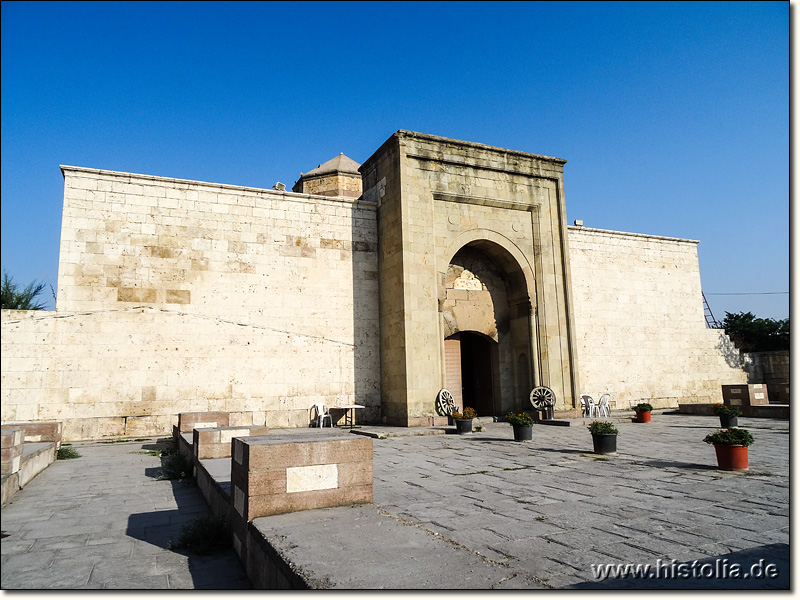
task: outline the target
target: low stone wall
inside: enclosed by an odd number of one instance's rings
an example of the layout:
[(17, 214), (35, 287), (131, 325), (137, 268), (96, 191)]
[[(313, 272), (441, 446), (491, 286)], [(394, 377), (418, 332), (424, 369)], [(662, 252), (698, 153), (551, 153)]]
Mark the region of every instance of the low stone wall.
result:
[(29, 483), (32, 479), (56, 460), (59, 442), (53, 441), (26, 441), (26, 427), (31, 433), (31, 437), (35, 439), (50, 435), (54, 432), (60, 433), (60, 423), (50, 423), (43, 426), (22, 423), (12, 426), (3, 426), (1, 435), (2, 475), (2, 505), (6, 504), (19, 490)]
[(227, 458), (231, 456), (232, 441), (234, 437), (242, 437), (266, 435), (269, 431), (268, 427), (241, 426), (237, 427), (226, 427), (194, 428), (193, 433), (193, 440), (192, 444), (195, 460), (221, 458)]
[(230, 459), (207, 459), (196, 461), (194, 471), (197, 484), (214, 517), (224, 522), (230, 528), (231, 503), (230, 498)]
[(247, 529), (247, 542), (248, 552), (245, 567), (247, 575), (254, 589), (288, 590), (293, 589), (311, 589), (308, 585), (275, 550), (256, 526), (249, 522)]
[(37, 443), (26, 443), (23, 449), (23, 453), (19, 473), (19, 487), (24, 488), (32, 479), (55, 461), (57, 457), (57, 449), (54, 442), (41, 442)]
[(295, 436), (276, 437), (262, 436), (234, 439), (231, 467), (231, 492), (233, 508), (231, 515), (234, 549), (245, 565), (248, 561), (248, 524), (253, 518), (311, 509), (373, 502), (373, 470), (372, 439), (348, 434), (320, 437), (299, 434)]

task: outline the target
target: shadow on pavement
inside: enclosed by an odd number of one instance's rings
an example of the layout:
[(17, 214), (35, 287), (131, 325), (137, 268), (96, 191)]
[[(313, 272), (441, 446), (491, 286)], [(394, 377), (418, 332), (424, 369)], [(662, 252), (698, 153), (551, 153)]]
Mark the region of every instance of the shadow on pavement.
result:
[[(564, 454), (575, 454), (579, 455), (584, 454), (593, 454), (589, 448), (585, 449), (575, 449), (553, 448), (537, 448), (537, 451)], [(604, 456), (602, 455), (596, 455), (599, 456)]]
[(652, 459), (650, 460), (640, 460), (638, 464), (658, 468), (675, 468), (682, 469), (705, 470), (703, 471), (712, 470), (718, 470), (718, 467), (706, 464), (681, 462), (682, 461), (673, 461)]
[[(647, 575), (640, 569), (638, 578), (631, 573), (626, 577), (613, 571), (600, 580), (571, 585), (568, 589), (616, 590), (620, 589), (641, 590), (789, 590), (790, 588), (789, 544), (776, 543), (713, 557), (703, 557), (694, 561), (678, 562), (669, 561), (629, 566), (642, 568), (649, 567)], [(627, 567), (628, 563), (618, 563), (622, 568)]]
[[(171, 546), (178, 541), (185, 526), (196, 519), (212, 516), (197, 486), (191, 481), (164, 480), (157, 485), (170, 485), (177, 505), (177, 509), (130, 514), (125, 535), (158, 547), (187, 557), (189, 571), (192, 577), (193, 589), (251, 589), (250, 584), (239, 561), (231, 548), (207, 555), (197, 555), (181, 550), (172, 550)], [(145, 469), (148, 476), (157, 478), (162, 469)], [(154, 476), (150, 471), (158, 471)]]

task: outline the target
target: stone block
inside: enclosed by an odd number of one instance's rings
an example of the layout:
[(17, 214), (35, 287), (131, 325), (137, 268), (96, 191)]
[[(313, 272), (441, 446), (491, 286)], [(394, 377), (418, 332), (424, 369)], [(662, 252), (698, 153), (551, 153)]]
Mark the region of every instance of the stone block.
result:
[(229, 426), (229, 413), (220, 411), (210, 411), (206, 412), (183, 412), (179, 414), (178, 423), (178, 429), (179, 433), (192, 433), (193, 429), (198, 428), (210, 428), (225, 427)]
[(725, 405), (741, 408), (745, 411), (751, 406), (769, 404), (769, 397), (766, 384), (740, 384), (738, 385), (722, 385), (722, 391), (723, 401)]
[(235, 515), (243, 523), (258, 517), (319, 508), (373, 502), (372, 438), (343, 435), (311, 439), (307, 436), (277, 437), (259, 436), (234, 439), (231, 469), (231, 497)]
[(62, 440), (63, 426), (62, 422), (26, 422), (24, 423), (8, 423), (3, 426), (8, 427), (18, 428), (23, 431), (24, 441), (32, 443), (43, 442), (54, 442), (59, 449)]
[(20, 468), (21, 457), (23, 453), (24, 441), (24, 432), (21, 428), (15, 427), (3, 427), (0, 439), (2, 439), (0, 450), (0, 474), (7, 476), (18, 472)]
[(232, 439), (236, 437), (258, 436), (265, 435), (270, 431), (267, 427), (245, 426), (229, 426), (231, 427), (199, 428), (193, 429), (193, 450), (195, 458), (199, 460), (231, 457)]

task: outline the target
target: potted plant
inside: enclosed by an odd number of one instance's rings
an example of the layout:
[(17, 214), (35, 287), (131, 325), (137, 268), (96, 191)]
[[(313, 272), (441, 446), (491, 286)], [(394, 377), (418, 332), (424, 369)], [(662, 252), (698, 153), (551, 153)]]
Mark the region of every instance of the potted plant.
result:
[(457, 432), (460, 434), (468, 434), (472, 433), (472, 420), (478, 416), (474, 408), (469, 407), (465, 407), (461, 413), (457, 410), (450, 414), (455, 422)]
[(616, 453), (616, 446), (617, 436), (619, 432), (612, 422), (594, 421), (588, 428), (592, 436), (593, 442), (594, 452), (600, 454), (605, 454)]
[(706, 436), (703, 441), (714, 445), (719, 469), (726, 470), (747, 470), (749, 465), (748, 448), (754, 441), (753, 437), (748, 430), (735, 427), (727, 429), (721, 429)]
[(740, 409), (720, 403), (713, 404), (713, 410), (715, 415), (719, 416), (720, 420), (720, 426), (723, 428), (738, 427), (738, 417), (742, 414)]
[(532, 440), (533, 417), (529, 414), (524, 412), (517, 413), (511, 412), (506, 415), (506, 421), (512, 425), (514, 434), (514, 440), (519, 442)]
[(633, 407), (633, 409), (636, 414), (636, 422), (641, 423), (647, 423), (651, 422), (651, 412), (653, 409), (652, 405), (648, 403), (640, 403)]

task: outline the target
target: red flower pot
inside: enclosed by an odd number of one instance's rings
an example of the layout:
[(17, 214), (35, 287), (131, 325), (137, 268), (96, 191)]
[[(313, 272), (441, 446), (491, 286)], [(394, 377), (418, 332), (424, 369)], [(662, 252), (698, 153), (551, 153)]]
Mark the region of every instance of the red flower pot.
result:
[(650, 410), (645, 412), (636, 412), (636, 423), (647, 423), (651, 422), (651, 414)]
[(724, 470), (747, 470), (749, 465), (748, 456), (748, 447), (741, 445), (730, 445), (714, 444), (719, 469)]

